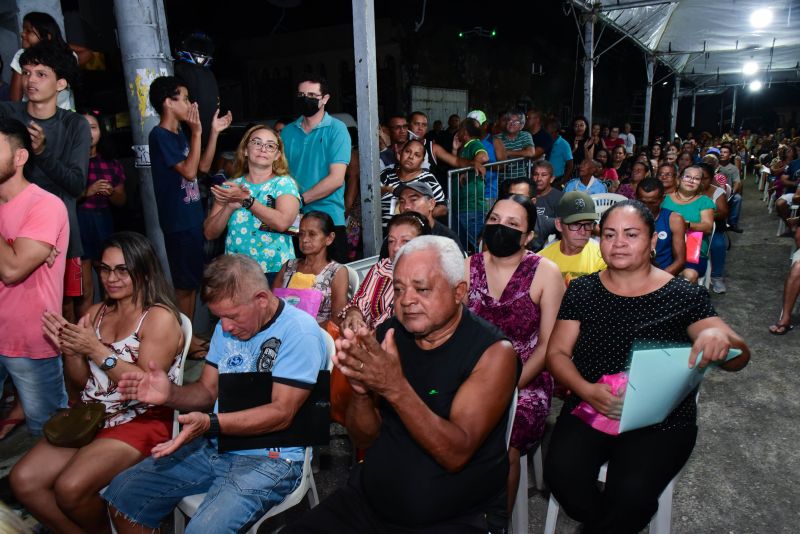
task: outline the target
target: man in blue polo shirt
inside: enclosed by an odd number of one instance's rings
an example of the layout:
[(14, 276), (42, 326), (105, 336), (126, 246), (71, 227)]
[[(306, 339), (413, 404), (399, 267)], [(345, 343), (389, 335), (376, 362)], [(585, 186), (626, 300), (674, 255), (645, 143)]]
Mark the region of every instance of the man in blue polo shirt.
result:
[(287, 126), (280, 132), (291, 174), (300, 186), (302, 211), (320, 210), (331, 216), (335, 226), (334, 259), (341, 262), (346, 260), (344, 201), (344, 182), (346, 167), (350, 163), (351, 139), (344, 123), (330, 116), (324, 109), (330, 98), (327, 82), (323, 77), (309, 75), (299, 83), (296, 100), (302, 116)]

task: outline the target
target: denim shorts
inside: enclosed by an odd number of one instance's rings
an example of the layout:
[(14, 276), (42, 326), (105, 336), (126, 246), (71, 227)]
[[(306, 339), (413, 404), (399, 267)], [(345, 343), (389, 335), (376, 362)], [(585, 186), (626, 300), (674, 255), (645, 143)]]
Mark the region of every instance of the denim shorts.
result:
[(151, 456), (116, 476), (101, 496), (128, 519), (151, 529), (156, 529), (183, 497), (203, 493), (208, 494), (187, 526), (186, 533), (201, 533), (244, 532), (270, 509), (280, 503), (300, 484), (303, 463), (264, 456), (249, 456), (218, 452), (207, 439), (197, 438), (168, 457), (155, 459)]
[(6, 377), (10, 375), (17, 391), (18, 396), (24, 410), (28, 431), (35, 436), (41, 435), (44, 424), (56, 410), (67, 407), (67, 397), (64, 384), (62, 361), (60, 356), (50, 358), (34, 359), (23, 357), (9, 357), (0, 355), (0, 388), (5, 381)]

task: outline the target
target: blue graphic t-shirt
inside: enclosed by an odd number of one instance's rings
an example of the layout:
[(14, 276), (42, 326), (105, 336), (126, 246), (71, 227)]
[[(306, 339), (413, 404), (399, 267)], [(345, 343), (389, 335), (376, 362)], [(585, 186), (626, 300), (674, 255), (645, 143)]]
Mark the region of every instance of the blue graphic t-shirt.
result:
[[(275, 383), (310, 389), (316, 382), (319, 371), (327, 368), (327, 359), (324, 339), (320, 328), (313, 317), (281, 300), (273, 319), (249, 340), (241, 340), (222, 330), (221, 322), (217, 324), (211, 340), (206, 362), (216, 368), (219, 373), (271, 372)], [(303, 461), (305, 449), (300, 447), (277, 448), (230, 451), (235, 454), (278, 457), (293, 461)], [(214, 412), (218, 414), (218, 403), (214, 403)]]
[(156, 125), (151, 131), (149, 137), (149, 149), (153, 184), (159, 216), (160, 225), (164, 233), (172, 233), (202, 227), (204, 217), (200, 199), (200, 192), (197, 180), (190, 181), (185, 179), (173, 166), (185, 160), (189, 153), (188, 140), (182, 131), (175, 133)]

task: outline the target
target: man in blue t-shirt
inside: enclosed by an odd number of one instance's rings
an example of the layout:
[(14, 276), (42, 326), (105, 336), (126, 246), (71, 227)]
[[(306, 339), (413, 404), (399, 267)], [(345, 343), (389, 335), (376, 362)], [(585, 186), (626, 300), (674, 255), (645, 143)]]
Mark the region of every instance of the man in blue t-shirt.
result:
[(572, 150), (570, 144), (560, 136), (560, 132), (561, 126), (559, 120), (552, 119), (547, 122), (546, 129), (547, 133), (551, 136), (553, 143), (550, 151), (547, 156), (547, 160), (551, 163), (556, 184), (560, 185), (565, 183), (571, 178), (573, 170), (573, 159)]
[(285, 126), (281, 134), (291, 175), (298, 183), (301, 194), (301, 204), (303, 212), (316, 210), (325, 212), (333, 218), (335, 235), (334, 246), (334, 259), (341, 262), (346, 260), (347, 248), (345, 236), (344, 197), (344, 183), (345, 173), (351, 157), (351, 138), (344, 123), (332, 117), (324, 110), (330, 98), (326, 78), (309, 75), (302, 79), (298, 86), (295, 100), (302, 116), (295, 121)]
[(683, 271), (686, 257), (686, 223), (681, 215), (661, 206), (665, 196), (663, 184), (656, 178), (648, 177), (640, 182), (635, 191), (636, 199), (645, 204), (651, 212), (655, 220), (655, 229), (657, 236), (654, 261), (656, 265), (661, 269), (677, 277)]
[[(305, 447), (278, 447), (219, 452), (216, 438), (221, 435), (240, 436), (259, 436), (287, 428), (313, 388), (320, 370), (328, 368), (323, 334), (313, 317), (273, 296), (258, 263), (243, 255), (222, 255), (213, 260), (205, 271), (201, 296), (213, 314), (221, 319), (214, 332), (204, 369), (199, 381), (182, 387), (171, 383), (162, 369), (124, 374), (118, 385), (125, 397), (156, 405), (165, 405), (185, 413), (177, 418), (183, 426), (178, 436), (153, 448), (151, 456), (117, 476), (103, 494), (112, 509), (111, 515), (118, 532), (128, 532), (133, 525), (156, 529), (184, 496), (207, 493), (188, 526), (187, 532), (244, 532), (273, 506), (283, 501), (300, 482), (305, 454)], [(225, 373), (272, 373), (271, 402), (249, 409), (219, 413), (219, 400), (225, 400), (226, 391), (219, 388), (219, 377)]]
[[(202, 127), (197, 103), (192, 104), (189, 100), (188, 89), (180, 79), (172, 76), (155, 78), (150, 87), (149, 94), (150, 103), (160, 116), (160, 123), (151, 130), (149, 137), (149, 150), (153, 183), (159, 216), (159, 222), (163, 233), (168, 262), (179, 309), (189, 318), (193, 318), (196, 293), (200, 286), (204, 257), (203, 222), (204, 218), (197, 178), (198, 172), (208, 173), (214, 157), (218, 134), (230, 125), (232, 118), (230, 112), (221, 118), (217, 109), (212, 119), (206, 150), (201, 154)], [(187, 140), (180, 123), (185, 123), (190, 132), (191, 139)]]

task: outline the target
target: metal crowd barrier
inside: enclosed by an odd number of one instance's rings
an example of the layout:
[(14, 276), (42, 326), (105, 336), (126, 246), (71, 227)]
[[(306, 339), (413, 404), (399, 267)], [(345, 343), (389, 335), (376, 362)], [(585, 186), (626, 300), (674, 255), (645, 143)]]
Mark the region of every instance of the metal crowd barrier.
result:
[(487, 213), (496, 200), (502, 182), (519, 177), (530, 178), (532, 161), (525, 158), (514, 158), (484, 165), (487, 173), (483, 178), (471, 167), (449, 170), (447, 178), (449, 195), (448, 200), (448, 225), (458, 236), (465, 250), (476, 251)]

